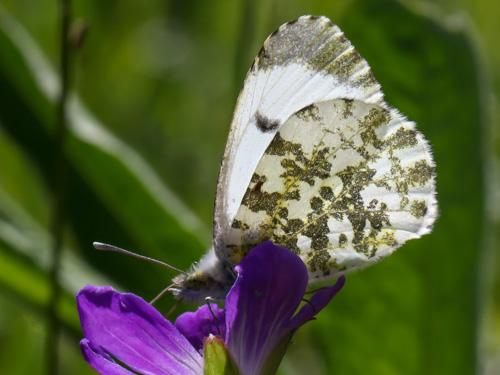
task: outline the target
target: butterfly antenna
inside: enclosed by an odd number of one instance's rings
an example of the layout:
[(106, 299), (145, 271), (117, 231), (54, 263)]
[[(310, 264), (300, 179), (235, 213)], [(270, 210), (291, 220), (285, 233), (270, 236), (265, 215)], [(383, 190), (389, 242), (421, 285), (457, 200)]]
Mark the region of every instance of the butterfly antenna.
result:
[(137, 254), (127, 250), (108, 244), (98, 242), (94, 242), (93, 247), (98, 250), (107, 251), (111, 251), (125, 254), (141, 259), (146, 260), (153, 263), (158, 264), (170, 269), (178, 272), (185, 275), (188, 275), (188, 273), (170, 265), (152, 258)]

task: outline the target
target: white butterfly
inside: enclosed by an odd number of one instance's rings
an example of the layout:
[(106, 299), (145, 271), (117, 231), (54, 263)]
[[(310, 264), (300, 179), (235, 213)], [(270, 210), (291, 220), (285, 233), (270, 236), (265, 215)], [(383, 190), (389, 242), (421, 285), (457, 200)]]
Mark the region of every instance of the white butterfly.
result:
[(353, 47), (338, 27), (325, 17), (304, 16), (283, 25), (266, 40), (249, 71), (237, 102), (221, 167), (216, 196), (212, 248), (192, 270), (191, 274), (177, 276), (170, 290), (179, 298), (190, 301), (199, 301), (206, 297), (224, 298), (235, 279), (233, 268), (253, 247), (269, 239), (299, 255), (308, 267), (310, 282), (328, 279), (368, 266), (387, 256), (409, 239), (417, 238), (429, 232), (437, 215), (437, 203), (435, 197), (434, 165), (429, 147), (414, 125), (385, 103), (379, 86), (366, 62)]

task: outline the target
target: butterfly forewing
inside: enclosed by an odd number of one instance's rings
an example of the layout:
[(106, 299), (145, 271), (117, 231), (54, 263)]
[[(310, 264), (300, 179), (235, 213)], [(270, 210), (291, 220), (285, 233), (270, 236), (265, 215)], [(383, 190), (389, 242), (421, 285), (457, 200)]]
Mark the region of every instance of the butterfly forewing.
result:
[(257, 164), (277, 132), (289, 117), (300, 109), (317, 102), (341, 98), (361, 100), (368, 103), (381, 103), (383, 96), (366, 62), (356, 51), (337, 26), (325, 17), (304, 16), (283, 25), (267, 39), (248, 73), (237, 103), (221, 167), (217, 191), (214, 219), (214, 246), (218, 258), (226, 258), (224, 242)]
[(328, 278), (366, 266), (388, 255), (407, 240), (418, 237), (429, 231), (436, 215), (436, 205), (434, 195), (434, 166), (427, 145), (412, 123), (384, 105), (345, 99), (336, 99), (310, 105), (291, 116), (276, 133), (256, 166), (226, 240), (225, 249), (226, 255), (234, 265), (251, 249), (262, 242), (270, 240), (297, 253), (309, 268), (311, 281)]

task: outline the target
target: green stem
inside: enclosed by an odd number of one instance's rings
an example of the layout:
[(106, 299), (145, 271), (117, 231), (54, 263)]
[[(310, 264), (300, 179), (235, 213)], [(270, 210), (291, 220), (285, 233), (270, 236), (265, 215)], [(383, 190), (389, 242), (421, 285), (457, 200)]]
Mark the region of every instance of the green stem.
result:
[(47, 375), (57, 375), (59, 366), (59, 353), (58, 348), (60, 332), (60, 324), (57, 311), (61, 290), (59, 279), (59, 272), (61, 260), (62, 242), (66, 196), (66, 162), (64, 145), (67, 133), (66, 114), (69, 74), (69, 52), (68, 37), (71, 14), (70, 0), (59, 0), (60, 16), (60, 95), (58, 100), (54, 144), (53, 195), (51, 225), (51, 229), (53, 240), (53, 248), (50, 275), (51, 293), (47, 311), (47, 320), (48, 324), (46, 349), (47, 353)]
[(241, 27), (239, 32), (234, 64), (235, 67), (233, 85), (235, 94), (237, 95), (241, 88), (241, 86), (247, 72), (249, 65), (249, 55), (248, 51), (249, 47), (252, 43), (252, 41), (255, 36), (256, 13), (254, 3), (252, 0), (244, 0), (242, 6)]

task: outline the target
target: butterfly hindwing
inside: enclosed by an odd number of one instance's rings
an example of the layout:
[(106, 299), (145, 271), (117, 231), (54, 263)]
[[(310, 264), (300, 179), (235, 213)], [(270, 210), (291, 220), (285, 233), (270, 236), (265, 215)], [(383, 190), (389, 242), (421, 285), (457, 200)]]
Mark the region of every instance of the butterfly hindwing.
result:
[(226, 254), (235, 265), (250, 249), (265, 241), (270, 240), (297, 253), (308, 267), (311, 281), (332, 277), (364, 267), (388, 255), (407, 240), (418, 237), (429, 231), (436, 215), (436, 204), (434, 196), (434, 165), (426, 142), (414, 126), (395, 111), (383, 105), (345, 99), (336, 99), (310, 105), (291, 116), (280, 128), (265, 151), (254, 172), (226, 240)]
[(310, 282), (332, 278), (369, 265), (388, 255), (405, 242), (429, 232), (437, 216), (434, 165), (428, 144), (413, 124), (384, 102), (382, 92), (368, 65), (338, 28), (327, 17), (304, 16), (283, 25), (266, 40), (249, 70), (237, 102), (219, 174), (214, 213), (213, 246), (190, 271), (175, 278), (169, 289), (177, 298), (197, 303), (207, 298), (224, 299), (237, 278), (234, 267), (253, 248), (268, 240), (291, 250), (301, 257), (308, 269)]
[(305, 16), (283, 25), (266, 40), (247, 75), (244, 85), (237, 102), (221, 167), (217, 189), (214, 218), (214, 247), (217, 257), (224, 259), (226, 255), (224, 242), (259, 160), (285, 121), (293, 114), (302, 108), (317, 102), (341, 98), (360, 100), (367, 103), (381, 103), (383, 98), (380, 87), (374, 78), (367, 63), (357, 52), (338, 27), (325, 17)]

